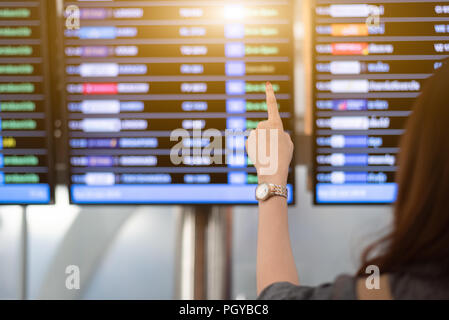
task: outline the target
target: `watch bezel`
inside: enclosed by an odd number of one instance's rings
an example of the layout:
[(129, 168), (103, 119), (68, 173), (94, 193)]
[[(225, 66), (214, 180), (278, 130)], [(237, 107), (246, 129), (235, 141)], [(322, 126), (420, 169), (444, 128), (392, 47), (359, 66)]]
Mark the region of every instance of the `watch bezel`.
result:
[[(263, 183), (258, 185), (255, 191), (256, 200), (260, 201), (264, 201), (268, 199), (270, 197), (271, 193), (271, 188), (269, 184), (267, 183)], [(259, 197), (258, 194), (258, 189), (263, 187), (265, 186), (267, 187), (267, 191), (264, 197)]]

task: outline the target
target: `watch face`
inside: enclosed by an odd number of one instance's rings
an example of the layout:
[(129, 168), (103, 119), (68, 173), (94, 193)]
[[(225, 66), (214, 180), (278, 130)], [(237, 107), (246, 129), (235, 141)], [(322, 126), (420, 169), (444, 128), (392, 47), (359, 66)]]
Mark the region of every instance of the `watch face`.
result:
[(269, 188), (267, 184), (260, 184), (256, 189), (256, 197), (258, 200), (262, 200), (267, 196), (269, 192)]

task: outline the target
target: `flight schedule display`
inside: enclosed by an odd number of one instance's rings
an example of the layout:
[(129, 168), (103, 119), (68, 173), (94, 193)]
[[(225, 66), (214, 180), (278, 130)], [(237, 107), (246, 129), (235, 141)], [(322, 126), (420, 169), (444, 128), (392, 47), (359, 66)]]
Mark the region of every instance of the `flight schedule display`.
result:
[(46, 204), (51, 202), (53, 198), (51, 155), (50, 148), (50, 125), (48, 97), (48, 67), (45, 1), (1, 1), (0, 6), (0, 204)]
[(327, 1), (317, 0), (313, 9), (314, 19), (313, 99), (314, 121), (314, 160), (315, 202), (319, 204), (360, 203), (392, 203), (396, 200), (397, 187), (395, 183), (400, 139), (416, 98), (422, 89), (425, 81), (442, 63), (449, 53), (449, 1)]
[[(273, 85), (286, 130), (293, 132), (292, 0), (249, 1), (64, 1), (64, 33), (65, 91), (64, 106), (67, 116), (71, 202), (79, 204), (131, 204), (175, 203), (246, 204), (255, 203), (255, 189), (258, 182), (256, 171), (245, 153), (245, 131), (256, 128), (259, 121), (266, 120), (265, 83), (269, 80)], [(292, 168), (288, 184), (289, 204), (293, 202), (294, 173)]]

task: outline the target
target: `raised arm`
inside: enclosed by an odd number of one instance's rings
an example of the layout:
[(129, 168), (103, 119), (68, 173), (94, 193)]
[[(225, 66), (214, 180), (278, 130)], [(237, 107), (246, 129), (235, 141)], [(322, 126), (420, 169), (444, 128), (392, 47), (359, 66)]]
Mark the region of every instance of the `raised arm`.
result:
[[(257, 251), (257, 290), (259, 295), (267, 286), (276, 282), (289, 282), (295, 284), (299, 284), (297, 272), (291, 247), (288, 226), (287, 201), (283, 196), (273, 196), (267, 200), (259, 202), (258, 246)], [(273, 88), (268, 82), (266, 90), (267, 96), (268, 120), (259, 123), (257, 129), (251, 132), (247, 142), (247, 149), (250, 158), (255, 165), (258, 173), (259, 184), (267, 183), (286, 186), (289, 167), (293, 153), (293, 144), (290, 137), (284, 130)], [(268, 164), (260, 155), (259, 149), (265, 151), (269, 160)], [(269, 137), (272, 132), (276, 133), (274, 139)]]

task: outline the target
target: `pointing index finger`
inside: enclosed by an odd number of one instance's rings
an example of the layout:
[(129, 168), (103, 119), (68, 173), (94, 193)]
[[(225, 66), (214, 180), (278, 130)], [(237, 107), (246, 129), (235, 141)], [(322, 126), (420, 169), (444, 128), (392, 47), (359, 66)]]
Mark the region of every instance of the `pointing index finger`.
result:
[(270, 82), (266, 82), (266, 99), (267, 105), (268, 119), (269, 121), (279, 125), (282, 129), (282, 121), (279, 113), (277, 101), (274, 92), (273, 88)]

